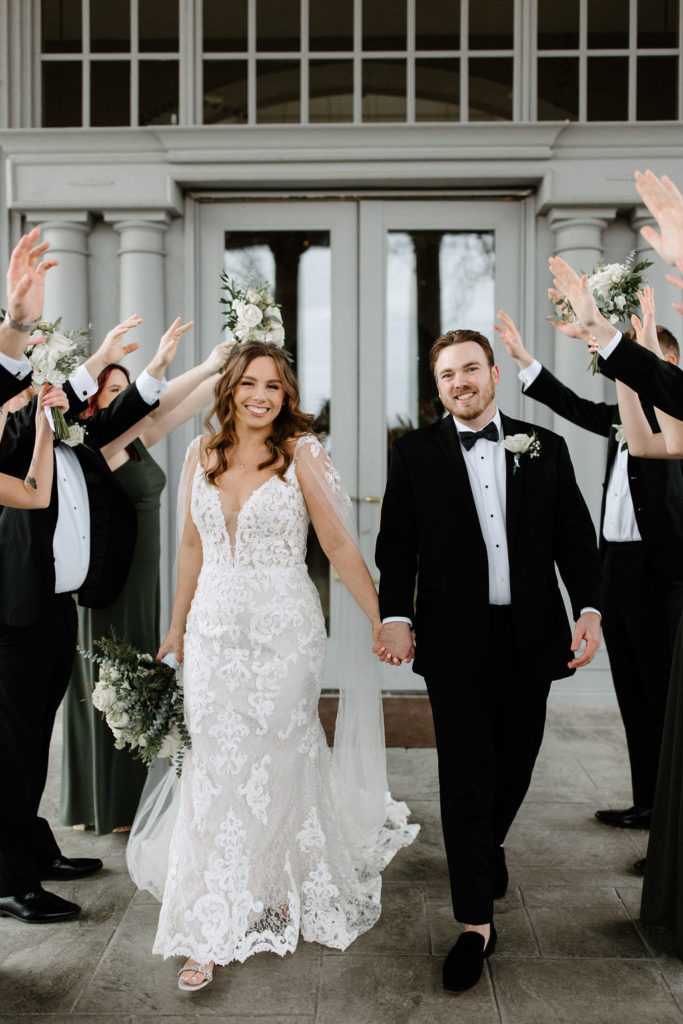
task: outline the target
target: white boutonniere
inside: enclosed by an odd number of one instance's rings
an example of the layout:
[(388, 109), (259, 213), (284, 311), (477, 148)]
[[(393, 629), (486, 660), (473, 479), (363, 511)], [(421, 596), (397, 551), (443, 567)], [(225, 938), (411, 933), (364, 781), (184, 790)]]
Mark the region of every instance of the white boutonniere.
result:
[(65, 444), (71, 447), (74, 447), (84, 442), (85, 434), (85, 427), (81, 424), (68, 424), (68, 436), (63, 439)]
[(521, 455), (528, 455), (531, 459), (539, 456), (541, 448), (541, 443), (535, 430), (531, 435), (523, 433), (505, 436), (503, 440), (503, 445), (506, 450), (514, 454), (514, 458), (513, 475), (518, 471)]
[(619, 423), (612, 425), (615, 430), (615, 439), (620, 447), (620, 451), (627, 450), (628, 446), (625, 430), (623, 424)]

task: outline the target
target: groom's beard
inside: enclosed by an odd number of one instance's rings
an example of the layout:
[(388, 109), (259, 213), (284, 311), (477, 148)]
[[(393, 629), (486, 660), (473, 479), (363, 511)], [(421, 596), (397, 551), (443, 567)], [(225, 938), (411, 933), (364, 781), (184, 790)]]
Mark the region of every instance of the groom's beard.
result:
[[(493, 404), (495, 397), (495, 383), (490, 379), (482, 389), (472, 388), (461, 388), (456, 395), (449, 396), (447, 401), (443, 403), (449, 412), (462, 422), (466, 422), (477, 418), (488, 406)], [(474, 397), (465, 405), (457, 400), (458, 395), (472, 393)]]

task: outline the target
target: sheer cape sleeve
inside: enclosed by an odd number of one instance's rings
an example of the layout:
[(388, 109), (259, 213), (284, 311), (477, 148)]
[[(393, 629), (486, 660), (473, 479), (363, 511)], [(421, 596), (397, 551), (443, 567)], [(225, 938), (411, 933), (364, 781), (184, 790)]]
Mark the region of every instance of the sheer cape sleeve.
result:
[[(327, 675), (339, 686), (339, 707), (336, 721), (333, 755), (333, 770), (340, 798), (340, 808), (344, 829), (353, 845), (358, 848), (376, 848), (378, 836), (386, 822), (388, 792), (381, 690), (380, 662), (371, 650), (372, 642), (369, 620), (346, 589), (332, 604), (331, 632), (333, 640), (328, 656), (336, 659)], [(323, 545), (325, 537), (351, 542), (360, 554), (352, 503), (331, 460), (317, 438), (312, 435), (305, 435), (298, 441), (294, 455), (295, 468), (314, 527)]]

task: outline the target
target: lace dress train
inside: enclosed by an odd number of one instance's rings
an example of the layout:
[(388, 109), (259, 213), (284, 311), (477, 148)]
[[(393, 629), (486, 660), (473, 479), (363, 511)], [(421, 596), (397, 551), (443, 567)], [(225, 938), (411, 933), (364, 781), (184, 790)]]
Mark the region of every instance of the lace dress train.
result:
[(327, 635), (318, 596), (304, 563), (309, 516), (296, 471), (303, 461), (324, 487), (340, 490), (338, 477), (317, 439), (305, 434), (283, 479), (275, 475), (253, 492), (228, 530), (218, 490), (207, 483), (197, 457), (199, 438), (193, 443), (195, 464), (188, 507), (202, 540), (203, 564), (186, 626), (183, 679), (187, 723), (193, 744), (185, 759), (169, 853), (168, 871), (154, 950), (165, 957), (180, 955), (226, 964), (265, 950), (283, 955), (295, 949), (299, 937), (342, 950), (377, 921), (380, 913), (381, 869), (399, 848), (413, 841), (419, 826), (406, 824), (408, 808), (387, 798), (386, 819), (369, 843), (353, 833), (352, 814), (342, 812), (345, 798), (317, 713)]

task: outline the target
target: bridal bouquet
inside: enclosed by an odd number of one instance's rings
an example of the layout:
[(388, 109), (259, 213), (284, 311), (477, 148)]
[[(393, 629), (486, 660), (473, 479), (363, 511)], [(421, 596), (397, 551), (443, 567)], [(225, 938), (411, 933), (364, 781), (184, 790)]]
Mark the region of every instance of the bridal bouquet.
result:
[(221, 290), (227, 294), (219, 300), (225, 307), (223, 328), (231, 331), (237, 342), (250, 341), (259, 341), (271, 343), (281, 348), (284, 344), (285, 333), (280, 312), (280, 305), (276, 303), (267, 282), (263, 282), (257, 287), (243, 288), (224, 271), (221, 275)]
[[(37, 389), (44, 383), (55, 385), (63, 385), (72, 374), (87, 353), (87, 341), (89, 337), (89, 328), (64, 332), (60, 331), (61, 317), (53, 322), (41, 321), (33, 334), (45, 336), (45, 342), (32, 348), (29, 357), (32, 368), (32, 386)], [(78, 444), (71, 439), (71, 434), (61, 409), (56, 408), (51, 411), (54, 419), (54, 433), (56, 439)]]
[[(638, 293), (645, 283), (643, 273), (653, 262), (642, 259), (636, 266), (632, 266), (636, 253), (633, 249), (624, 263), (601, 264), (588, 276), (588, 285), (595, 299), (601, 314), (613, 324), (625, 321), (640, 308)], [(579, 320), (567, 298), (562, 298), (557, 304), (561, 312), (560, 322), (565, 323), (578, 324)], [(598, 363), (599, 353), (595, 353), (589, 366), (593, 373), (599, 372)]]
[(94, 644), (102, 653), (78, 650), (88, 659), (99, 665), (99, 678), (93, 689), (92, 702), (96, 709), (101, 711), (115, 738), (115, 747), (121, 749), (127, 746), (135, 757), (142, 760), (149, 770), (156, 757), (169, 759), (180, 776), (184, 753), (191, 745), (184, 718), (183, 707), (183, 691), (174, 667), (154, 659), (151, 654), (138, 651), (132, 644), (119, 638), (113, 631), (111, 637), (101, 639)]

